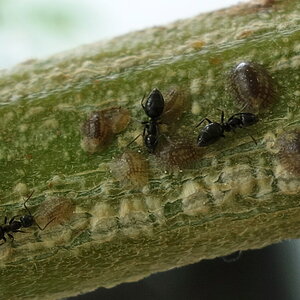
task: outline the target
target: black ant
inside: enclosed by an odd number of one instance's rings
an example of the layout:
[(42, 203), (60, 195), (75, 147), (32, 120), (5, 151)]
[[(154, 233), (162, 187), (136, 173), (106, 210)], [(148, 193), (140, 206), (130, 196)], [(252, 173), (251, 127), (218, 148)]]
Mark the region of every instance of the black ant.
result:
[(14, 219), (20, 215), (13, 216), (9, 222), (8, 221), (7, 223), (8, 219), (5, 215), (4, 223), (5, 224), (0, 226), (0, 240), (4, 240), (4, 243), (0, 244), (0, 245), (5, 244), (6, 240), (5, 233), (13, 242), (14, 238), (13, 233), (19, 232), (23, 233), (27, 233), (26, 232), (19, 229), (24, 228), (30, 227), (35, 224), (39, 229), (43, 231), (54, 219), (50, 220), (43, 228), (36, 222), (33, 216), (30, 211), (26, 205), (26, 203), (31, 197), (33, 193), (34, 192), (32, 192), (25, 201), (24, 204), (25, 209), (29, 213), (26, 215), (20, 216), (19, 221)]
[[(250, 126), (258, 122), (258, 117), (251, 113), (237, 113), (230, 117), (227, 122), (224, 122), (224, 113), (222, 110), (221, 119), (220, 123), (210, 121), (209, 119), (205, 118), (199, 123), (196, 127), (200, 126), (205, 120), (209, 123), (200, 131), (197, 141), (198, 146), (203, 147), (207, 146), (214, 143), (222, 137), (225, 137), (224, 132), (235, 131), (236, 128), (241, 128)], [(250, 135), (250, 136), (256, 144), (255, 139)]]
[[(144, 125), (143, 136), (144, 143), (149, 153), (154, 153), (156, 147), (158, 143), (159, 133), (159, 126), (158, 128), (159, 121), (164, 109), (164, 99), (160, 91), (156, 88), (152, 90), (152, 91), (145, 101), (145, 95), (141, 101), (141, 105), (146, 114), (151, 120), (140, 122)], [(138, 135), (128, 146), (137, 139), (141, 135)]]

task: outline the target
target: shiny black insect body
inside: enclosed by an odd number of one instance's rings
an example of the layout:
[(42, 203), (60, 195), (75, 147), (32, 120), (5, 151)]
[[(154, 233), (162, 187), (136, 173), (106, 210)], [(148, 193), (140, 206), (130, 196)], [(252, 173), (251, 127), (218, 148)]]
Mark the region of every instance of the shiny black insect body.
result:
[(163, 113), (164, 107), (164, 99), (160, 91), (156, 87), (150, 94), (144, 102), (145, 97), (142, 99), (141, 104), (146, 114), (151, 120), (141, 122), (144, 125), (143, 136), (144, 143), (150, 153), (154, 153), (155, 150), (158, 143), (159, 135), (159, 119)]
[(152, 120), (148, 121), (143, 121), (142, 124), (144, 124), (143, 137), (145, 146), (146, 146), (149, 153), (154, 153), (155, 150), (158, 143), (159, 133), (158, 123), (157, 120)]
[[(145, 101), (145, 95), (141, 101), (141, 105), (143, 109), (146, 114), (150, 119), (150, 120), (140, 122), (145, 126), (142, 134), (145, 145), (149, 153), (154, 153), (155, 150), (158, 143), (159, 135), (159, 124), (160, 124), (159, 120), (163, 112), (164, 108), (164, 103), (165, 105), (164, 99), (160, 91), (156, 88), (154, 88)], [(133, 139), (127, 146), (131, 145), (140, 135), (139, 135)]]
[[(13, 233), (19, 232), (26, 233), (23, 231), (19, 229), (30, 227), (33, 225), (37, 225), (37, 226), (40, 230), (44, 230), (54, 219), (50, 220), (42, 229), (39, 225), (35, 220), (33, 216), (30, 211), (26, 205), (26, 203), (31, 197), (33, 193), (33, 191), (28, 197), (24, 203), (24, 206), (28, 214), (21, 216), (15, 215), (17, 216), (12, 217), (10, 221), (8, 223), (8, 218), (5, 216), (3, 225), (0, 225), (0, 240), (4, 241), (1, 245), (5, 243), (6, 239), (5, 235), (7, 235), (11, 240), (15, 240), (14, 239)], [(19, 217), (19, 220), (16, 220), (17, 217)]]
[(156, 88), (155, 88), (150, 94), (147, 98), (145, 102), (144, 103), (144, 98), (142, 99), (141, 104), (147, 116), (153, 120), (157, 120), (161, 115), (164, 109), (164, 99), (160, 91)]
[[(224, 132), (228, 132), (232, 131), (234, 132), (236, 128), (241, 128), (250, 126), (258, 122), (258, 117), (251, 113), (239, 113), (235, 114), (228, 119), (227, 122), (224, 122), (224, 113), (222, 110), (221, 119), (221, 123), (213, 122), (206, 118), (201, 121), (196, 127), (200, 126), (206, 120), (208, 123), (200, 132), (198, 136), (197, 143), (199, 147), (204, 147), (214, 143), (222, 137), (225, 137)], [(250, 136), (254, 141), (256, 143), (255, 139), (251, 136)]]

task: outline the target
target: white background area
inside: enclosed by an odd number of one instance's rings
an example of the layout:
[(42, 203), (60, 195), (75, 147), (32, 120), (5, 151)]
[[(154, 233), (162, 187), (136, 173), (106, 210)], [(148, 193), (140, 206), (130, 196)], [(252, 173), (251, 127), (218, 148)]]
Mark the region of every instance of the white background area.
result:
[(158, 25), (163, 25), (176, 20), (191, 17), (206, 12), (233, 5), (242, 1), (234, 0), (216, 0), (208, 1), (186, 0), (182, 1), (170, 0), (153, 0), (149, 1), (137, 0), (25, 0), (0, 0), (0, 69), (11, 67), (15, 64), (31, 58), (43, 58), (55, 53), (73, 48), (80, 45), (106, 39), (132, 31)]

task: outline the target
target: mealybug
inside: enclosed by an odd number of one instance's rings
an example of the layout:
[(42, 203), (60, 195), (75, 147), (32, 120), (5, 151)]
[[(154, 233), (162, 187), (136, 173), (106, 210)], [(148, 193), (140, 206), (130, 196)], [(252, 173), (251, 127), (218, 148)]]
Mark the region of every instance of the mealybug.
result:
[(279, 149), (278, 155), (280, 163), (285, 170), (294, 175), (299, 176), (300, 176), (300, 130), (298, 129), (294, 129), (296, 130), (287, 131), (282, 134), (278, 139), (277, 142), (277, 146)]
[(275, 90), (275, 86), (272, 78), (266, 69), (262, 65), (252, 62), (243, 61), (238, 64), (230, 71), (229, 76), (229, 88), (235, 98), (241, 105), (245, 109), (251, 110), (258, 111), (269, 106), (273, 102), (276, 95)]
[(169, 125), (176, 124), (176, 122), (181, 116), (185, 109), (187, 105), (187, 98), (186, 94), (183, 90), (173, 89), (165, 95), (165, 106), (162, 114), (160, 119), (162, 123), (168, 124)]
[(142, 187), (148, 183), (149, 171), (149, 167), (148, 163), (142, 155), (136, 152), (130, 151), (125, 151), (121, 157), (114, 160), (110, 165), (110, 169), (116, 179), (125, 184), (130, 184), (136, 186)]
[(71, 201), (70, 199), (61, 197), (57, 197), (55, 198), (51, 198), (44, 201), (38, 208), (36, 212), (37, 217), (35, 218), (37, 219), (39, 223), (44, 224), (48, 223), (50, 220), (54, 220), (51, 223), (51, 227), (57, 225), (62, 224), (67, 221), (73, 216), (75, 208), (75, 206)]
[(83, 137), (81, 144), (83, 150), (90, 153), (94, 153), (104, 148), (111, 140), (114, 135), (120, 132), (126, 128), (130, 121), (130, 115), (128, 110), (124, 108), (118, 107), (112, 107), (100, 111), (96, 111), (92, 112), (88, 120), (86, 120), (82, 127), (82, 131)]
[(188, 140), (184, 139), (178, 139), (176, 140), (169, 141), (169, 143), (160, 149), (156, 155), (160, 163), (168, 169), (172, 170), (189, 168), (199, 159), (203, 156), (203, 151), (192, 142)]

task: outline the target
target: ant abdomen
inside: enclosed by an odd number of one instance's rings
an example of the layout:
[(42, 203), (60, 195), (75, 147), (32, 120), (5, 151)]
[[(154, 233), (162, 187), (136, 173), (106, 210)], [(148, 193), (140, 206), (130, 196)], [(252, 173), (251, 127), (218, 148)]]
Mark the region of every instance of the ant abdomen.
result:
[(197, 143), (199, 147), (204, 147), (214, 143), (222, 137), (224, 137), (224, 129), (221, 125), (221, 124), (214, 122), (210, 122), (212, 123), (207, 124), (200, 132), (198, 136)]
[(143, 99), (141, 104), (144, 110), (148, 117), (155, 119), (159, 118), (163, 112), (164, 108), (164, 103), (165, 105), (164, 99), (160, 91), (156, 88), (152, 90), (152, 91), (147, 98), (145, 103), (145, 105)]

